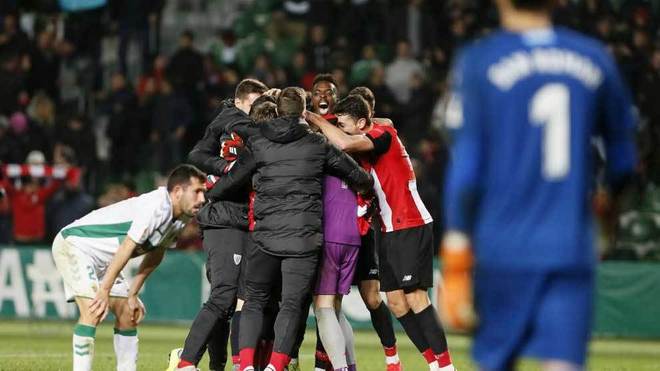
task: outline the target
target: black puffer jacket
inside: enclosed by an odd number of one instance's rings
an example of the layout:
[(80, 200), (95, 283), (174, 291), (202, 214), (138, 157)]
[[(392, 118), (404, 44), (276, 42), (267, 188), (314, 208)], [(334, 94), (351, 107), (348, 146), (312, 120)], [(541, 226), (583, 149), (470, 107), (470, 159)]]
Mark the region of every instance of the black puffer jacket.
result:
[[(204, 136), (195, 146), (188, 155), (188, 161), (206, 173), (221, 176), (228, 162), (220, 156), (221, 141), (229, 137), (232, 131), (246, 137), (249, 135), (250, 129), (255, 125), (249, 116), (234, 106), (231, 101), (224, 101), (220, 112), (207, 128)], [(198, 214), (197, 219), (202, 228), (238, 228), (247, 230), (248, 224), (247, 217), (249, 190), (246, 186), (228, 195), (221, 201), (212, 201), (205, 205)]]
[(310, 131), (309, 126), (297, 118), (281, 118), (259, 125), (260, 133), (253, 135), (246, 141), (247, 150), (239, 155), (239, 159), (230, 172), (219, 180), (211, 191), (211, 197), (223, 197), (243, 188), (252, 174), (252, 183), (256, 193), (254, 205), (255, 226), (253, 237), (257, 247), (269, 254), (279, 256), (304, 256), (318, 253), (323, 241), (322, 223), (323, 209), (322, 191), (324, 175), (329, 174), (342, 178), (358, 192), (367, 192), (372, 189), (373, 179), (352, 158), (328, 143), (324, 137)]

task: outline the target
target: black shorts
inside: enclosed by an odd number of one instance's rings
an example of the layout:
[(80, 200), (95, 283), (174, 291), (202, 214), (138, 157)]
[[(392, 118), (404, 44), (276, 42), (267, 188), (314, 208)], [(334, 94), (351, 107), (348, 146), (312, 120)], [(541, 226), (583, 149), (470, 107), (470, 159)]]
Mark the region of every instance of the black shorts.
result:
[(380, 272), (380, 290), (386, 292), (401, 289), (405, 290), (426, 289), (433, 286), (433, 261), (434, 257), (433, 240), (433, 222), (425, 225), (392, 232), (381, 232), (382, 236), (379, 252)]
[(379, 226), (372, 226), (366, 235), (362, 237), (355, 274), (353, 282), (354, 285), (358, 285), (361, 281), (370, 280), (379, 280), (378, 249), (378, 239), (380, 239), (380, 233)]

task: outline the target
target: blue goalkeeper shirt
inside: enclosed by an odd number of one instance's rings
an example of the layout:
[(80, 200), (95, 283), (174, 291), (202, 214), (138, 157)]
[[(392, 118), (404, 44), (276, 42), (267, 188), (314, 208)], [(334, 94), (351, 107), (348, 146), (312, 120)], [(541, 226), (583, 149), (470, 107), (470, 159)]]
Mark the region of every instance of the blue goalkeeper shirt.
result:
[(633, 172), (635, 161), (633, 137), (635, 122), (630, 96), (611, 57), (599, 42), (567, 29), (557, 27), (518, 33), (501, 30), (463, 49), (456, 59), (452, 74), (453, 93), (447, 111), (447, 124), (453, 130), (452, 161), (447, 178), (445, 202), (448, 229), (466, 232), (471, 236), (478, 265), (503, 268), (542, 269), (592, 268), (597, 259), (593, 245), (590, 194), (593, 182), (593, 138), (601, 138), (606, 154), (608, 181), (616, 183)]

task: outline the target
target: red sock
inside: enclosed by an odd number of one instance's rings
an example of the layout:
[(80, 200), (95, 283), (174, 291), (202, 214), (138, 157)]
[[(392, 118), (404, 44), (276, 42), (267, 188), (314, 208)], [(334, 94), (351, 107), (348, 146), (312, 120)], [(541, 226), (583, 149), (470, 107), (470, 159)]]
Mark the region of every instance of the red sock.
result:
[(238, 355), (232, 355), (232, 364), (235, 365), (240, 364), (240, 356)]
[(276, 371), (284, 371), (285, 368), (289, 363), (291, 359), (289, 356), (283, 353), (276, 352), (272, 352), (269, 364), (273, 366), (274, 366)]
[(392, 357), (397, 355), (397, 348), (395, 344), (394, 346), (390, 347), (384, 347), (384, 352), (387, 357)]
[(254, 362), (255, 348), (245, 348), (240, 350), (239, 354), (240, 360), (240, 365), (238, 369), (243, 370), (248, 367), (252, 367), (254, 366)]
[(434, 362), (437, 360), (436, 357), (431, 348), (429, 348), (422, 352), (422, 354), (425, 359), (429, 364)]
[(448, 351), (446, 351), (441, 354), (437, 355), (436, 358), (438, 362), (440, 367), (444, 367), (448, 366), (452, 364), (450, 355)]
[(330, 361), (328, 356), (326, 353), (319, 350), (316, 350), (315, 353), (315, 359), (318, 360), (322, 362), (329, 363)]
[(183, 359), (180, 359), (179, 364), (178, 362), (177, 368), (181, 368), (189, 366), (194, 366), (194, 364), (190, 362)]

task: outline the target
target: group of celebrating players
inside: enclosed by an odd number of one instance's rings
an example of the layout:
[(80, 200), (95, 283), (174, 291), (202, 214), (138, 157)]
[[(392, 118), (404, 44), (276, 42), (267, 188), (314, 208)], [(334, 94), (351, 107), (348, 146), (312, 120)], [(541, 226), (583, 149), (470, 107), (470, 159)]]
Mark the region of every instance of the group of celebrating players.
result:
[[(373, 118), (375, 99), (369, 88), (359, 87), (339, 102), (332, 75), (320, 74), (313, 82), (308, 112), (306, 91), (295, 87), (272, 91), (259, 81), (247, 78), (237, 85), (234, 102), (225, 102), (222, 111), (208, 127), (204, 137), (190, 153), (189, 160), (207, 173), (217, 175), (206, 196), (212, 201), (201, 210), (198, 219), (202, 226), (211, 288), (210, 297), (194, 321), (181, 353), (173, 352), (177, 368), (195, 367), (208, 345), (212, 369), (223, 368), (223, 338), (228, 336), (226, 323), (231, 317), (232, 361), (239, 370), (265, 369), (272, 370), (295, 369), (298, 365), (297, 354), (303, 338), (308, 306), (313, 303), (318, 329), (316, 359), (316, 369), (355, 370), (356, 362), (351, 326), (341, 310), (341, 300), (355, 280), (366, 303), (383, 346), (388, 370), (401, 370), (390, 313), (395, 315), (427, 361), (431, 370), (453, 370), (446, 340), (427, 293), (432, 283), (433, 249), (431, 219), (417, 192), (414, 173), (409, 158), (390, 121)], [(380, 211), (379, 231), (370, 226), (374, 210)], [(389, 309), (381, 300), (379, 290), (386, 291)], [(214, 342), (219, 342), (219, 354), (213, 354)], [(345, 153), (354, 154), (359, 163)]]
[[(183, 348), (171, 351), (169, 370), (194, 370), (208, 349), (211, 370), (224, 370), (230, 338), (234, 370), (299, 370), (298, 354), (303, 338), (309, 305), (313, 305), (317, 325), (316, 370), (357, 370), (352, 329), (340, 307), (353, 282), (358, 286), (384, 350), (387, 371), (402, 370), (391, 320), (392, 313), (432, 370), (454, 371), (444, 332), (426, 290), (432, 287), (432, 219), (420, 198), (409, 157), (391, 120), (373, 117), (375, 97), (367, 87), (357, 87), (340, 101), (331, 75), (317, 75), (310, 96), (301, 88), (270, 89), (253, 78), (242, 81), (189, 155), (189, 163), (172, 170), (166, 187), (95, 211), (64, 228), (53, 242), (53, 255), (70, 300), (77, 302), (81, 314), (73, 335), (73, 369), (91, 370), (96, 327), (110, 310), (116, 315), (114, 342), (118, 370), (136, 370), (138, 347), (136, 327), (146, 313), (137, 293), (189, 219), (196, 217), (202, 229), (211, 294), (195, 318)], [(590, 332), (595, 261), (588, 199), (592, 183), (592, 137), (599, 136), (606, 156), (608, 178), (613, 195), (621, 190), (634, 172), (633, 118), (629, 95), (610, 56), (594, 40), (551, 25), (552, 0), (496, 0), (504, 30), (498, 31), (460, 52), (452, 74), (453, 94), (447, 110), (447, 123), (453, 132), (452, 163), (447, 176), (445, 206), (448, 230), (443, 240), (442, 318), (454, 328), (474, 329), (473, 291), (479, 319), (472, 353), (483, 370), (511, 370), (520, 355), (540, 358), (545, 370), (570, 371), (583, 369)], [(120, 273), (128, 259), (145, 254), (131, 287)], [(378, 291), (386, 292), (387, 304), (382, 301)]]

